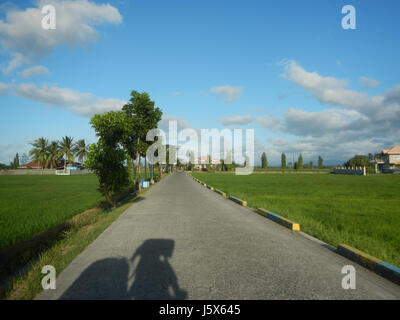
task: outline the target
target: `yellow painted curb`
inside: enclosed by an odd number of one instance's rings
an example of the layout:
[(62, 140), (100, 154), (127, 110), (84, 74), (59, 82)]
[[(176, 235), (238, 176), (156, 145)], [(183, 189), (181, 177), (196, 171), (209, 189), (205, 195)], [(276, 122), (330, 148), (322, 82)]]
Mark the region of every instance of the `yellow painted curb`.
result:
[(268, 211), (262, 208), (258, 208), (256, 212), (263, 216), (286, 227), (292, 230), (293, 231), (300, 231), (300, 224), (293, 222), (289, 220), (274, 213)]
[(352, 247), (345, 244), (339, 244), (337, 250), (338, 252), (347, 257), (350, 259), (355, 260), (361, 264), (365, 266), (371, 266), (382, 261), (372, 256), (357, 249)]
[(247, 201), (242, 200), (238, 198), (231, 196), (229, 196), (229, 199), (243, 206), (247, 206)]

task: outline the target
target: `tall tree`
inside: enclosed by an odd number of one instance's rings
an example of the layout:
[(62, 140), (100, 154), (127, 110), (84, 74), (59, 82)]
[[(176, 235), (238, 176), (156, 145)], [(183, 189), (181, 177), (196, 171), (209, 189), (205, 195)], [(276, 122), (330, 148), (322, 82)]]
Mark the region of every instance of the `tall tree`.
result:
[(85, 162), (86, 167), (93, 171), (99, 177), (99, 190), (103, 193), (107, 200), (113, 207), (117, 207), (116, 201), (112, 198), (115, 193), (128, 186), (129, 182), (128, 172), (124, 164), (126, 157), (125, 151), (119, 145), (109, 146), (103, 145), (100, 140), (98, 143), (90, 145), (88, 149), (87, 158)]
[(81, 163), (84, 161), (87, 153), (87, 146), (84, 139), (80, 139), (74, 144), (74, 148), (73, 150), (75, 155)]
[(48, 146), (47, 151), (48, 149), (48, 154), (47, 161), (46, 165), (51, 167), (50, 168), (52, 169), (57, 167), (57, 164), (62, 156), (60, 151), (60, 147), (58, 142), (56, 141), (52, 141)]
[(16, 170), (18, 168), (20, 164), (19, 163), (19, 155), (18, 152), (14, 158), (13, 162), (13, 166)]
[(30, 144), (34, 147), (29, 151), (29, 155), (33, 157), (32, 161), (38, 164), (42, 167), (43, 170), (46, 165), (47, 165), (48, 157), (48, 147), (49, 143), (47, 139), (43, 137), (37, 139), (32, 143)]
[(264, 170), (265, 169), (268, 167), (268, 163), (266, 153), (264, 152), (262, 153), (261, 162), (261, 166)]
[(323, 168), (323, 159), (320, 155), (318, 158), (318, 167), (319, 169)]
[(128, 120), (126, 122), (126, 134), (124, 135), (123, 144), (132, 159), (136, 161), (133, 172), (134, 178), (134, 186), (137, 183), (136, 170), (139, 166), (139, 159), (140, 155), (145, 156), (148, 147), (151, 143), (146, 141), (146, 136), (148, 131), (157, 127), (158, 122), (161, 120), (162, 112), (158, 107), (155, 107), (155, 102), (151, 100), (149, 94), (145, 92), (141, 93), (132, 90), (131, 97), (128, 103), (123, 106), (122, 110), (126, 115)]
[(64, 157), (64, 170), (66, 170), (68, 163), (70, 163), (74, 162), (74, 153), (73, 149), (74, 147), (73, 138), (68, 136), (64, 136), (66, 137), (62, 137), (62, 139), (59, 143), (59, 150), (60, 154)]
[(298, 160), (297, 165), (297, 169), (302, 169), (303, 167), (303, 159), (302, 154), (300, 154)]
[(285, 153), (282, 153), (281, 158), (281, 168), (284, 169), (286, 168), (286, 157)]

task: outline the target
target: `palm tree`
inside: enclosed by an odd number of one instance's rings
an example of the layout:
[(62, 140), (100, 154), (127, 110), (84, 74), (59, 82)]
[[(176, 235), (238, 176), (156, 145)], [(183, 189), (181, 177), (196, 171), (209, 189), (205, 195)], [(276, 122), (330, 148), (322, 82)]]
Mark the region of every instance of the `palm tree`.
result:
[(73, 151), (75, 155), (79, 160), (81, 163), (85, 160), (88, 149), (84, 139), (80, 139), (82, 140), (78, 140), (74, 145)]
[(68, 136), (64, 136), (60, 142), (59, 140), (59, 154), (64, 157), (64, 170), (66, 170), (68, 162), (74, 162), (73, 151), (73, 138)]
[(51, 170), (57, 166), (57, 163), (60, 159), (60, 147), (57, 141), (52, 141), (48, 147), (48, 155), (47, 164), (50, 165)]
[(48, 141), (46, 138), (42, 137), (37, 139), (32, 143), (31, 144), (34, 148), (29, 151), (29, 155), (34, 157), (32, 158), (33, 162), (40, 164), (43, 170), (48, 161)]

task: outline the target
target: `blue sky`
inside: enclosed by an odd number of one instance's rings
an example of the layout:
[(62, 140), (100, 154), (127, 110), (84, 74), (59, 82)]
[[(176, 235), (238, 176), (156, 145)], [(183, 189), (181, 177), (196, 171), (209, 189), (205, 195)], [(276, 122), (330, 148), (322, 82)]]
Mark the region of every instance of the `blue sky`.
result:
[[(92, 113), (118, 109), (128, 99), (131, 90), (147, 91), (164, 113), (164, 119), (176, 119), (182, 128), (255, 128), (257, 156), (264, 150), (272, 164), (279, 164), (280, 152), (302, 154), (306, 161), (315, 161), (320, 153), (329, 164), (341, 163), (353, 154), (375, 152), (400, 142), (400, 63), (400, 23), (398, 17), (399, 1), (264, 1), (189, 1), (185, 0), (153, 1), (68, 1), (1, 1), (0, 10), (0, 109), (0, 163), (8, 163), (17, 151), (21, 154), (30, 150), (29, 142), (41, 135), (55, 140), (65, 135), (94, 142), (96, 138), (88, 122)], [(57, 30), (41, 29), (41, 6), (51, 3), (56, 7)], [(344, 30), (341, 25), (343, 5), (352, 4), (356, 10), (356, 30)]]

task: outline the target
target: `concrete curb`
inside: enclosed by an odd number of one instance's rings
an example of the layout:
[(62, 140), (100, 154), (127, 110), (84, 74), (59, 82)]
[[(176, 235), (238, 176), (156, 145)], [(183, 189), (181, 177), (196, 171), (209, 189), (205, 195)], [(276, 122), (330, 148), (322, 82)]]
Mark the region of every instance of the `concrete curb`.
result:
[(224, 197), (226, 197), (226, 193), (220, 190), (216, 189), (214, 191)]
[(400, 268), (399, 268), (381, 260), (374, 257), (359, 250), (345, 244), (339, 244), (336, 250), (337, 253), (363, 266), (393, 282), (400, 285)]
[(214, 191), (214, 188), (212, 186), (208, 185), (205, 186), (212, 191)]
[(293, 222), (289, 220), (274, 213), (268, 211), (262, 208), (258, 208), (257, 211), (257, 213), (275, 222), (292, 230), (293, 231), (300, 231), (300, 224)]
[(229, 199), (243, 206), (247, 206), (247, 201), (242, 200), (238, 198), (231, 196), (229, 196)]

